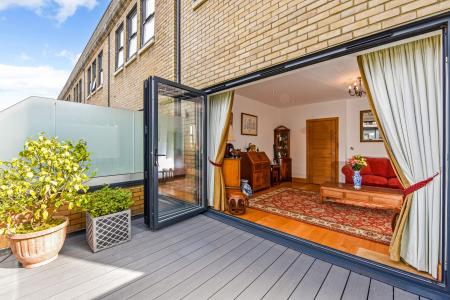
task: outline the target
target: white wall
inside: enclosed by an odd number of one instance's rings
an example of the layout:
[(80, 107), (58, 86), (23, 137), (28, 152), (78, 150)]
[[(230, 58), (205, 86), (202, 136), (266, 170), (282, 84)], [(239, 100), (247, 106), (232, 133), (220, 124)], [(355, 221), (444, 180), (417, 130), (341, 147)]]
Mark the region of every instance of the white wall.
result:
[[(253, 143), (258, 147), (260, 151), (264, 151), (269, 156), (269, 160), (273, 158), (273, 131), (279, 124), (280, 109), (273, 106), (267, 105), (249, 98), (236, 94), (233, 107), (233, 129), (235, 140), (236, 141), (232, 142), (236, 149), (240, 149), (244, 150), (248, 145), (249, 143)], [(246, 113), (258, 116), (258, 136), (253, 136), (241, 135), (241, 113)]]
[(347, 153), (349, 157), (356, 154), (364, 154), (365, 156), (380, 157), (388, 157), (383, 142), (372, 142), (360, 143), (360, 134), (359, 130), (360, 126), (360, 111), (370, 109), (369, 103), (366, 98), (352, 98), (347, 100)]
[(291, 129), (291, 145), (292, 173), (293, 177), (302, 178), (307, 178), (306, 167), (306, 120), (310, 119), (314, 119), (335, 117), (339, 117), (339, 154), (340, 168), (347, 158), (346, 153), (347, 129), (345, 120), (347, 112), (346, 109), (346, 100), (339, 100), (335, 101), (332, 101), (286, 108), (281, 110), (284, 125)]
[[(273, 157), (273, 131), (278, 125), (283, 125), (291, 129), (291, 147), (292, 167), (293, 177), (300, 178), (306, 178), (306, 120), (311, 119), (335, 117), (339, 117), (339, 164), (341, 169), (349, 157), (355, 154), (362, 154), (367, 156), (382, 157), (387, 157), (383, 143), (361, 143), (359, 130), (360, 126), (360, 111), (370, 109), (368, 102), (366, 98), (352, 98), (291, 107), (282, 109), (262, 103), (246, 97), (236, 95), (233, 110), (233, 130), (235, 138), (234, 144), (236, 148), (244, 149), (250, 142), (256, 145), (262, 151), (266, 152), (270, 159)], [(258, 136), (245, 136), (240, 134), (241, 112), (252, 114), (258, 116)], [(340, 171), (340, 181), (346, 180)]]
[[(360, 111), (370, 109), (368, 102), (366, 98), (351, 98), (339, 100), (286, 108), (281, 110), (281, 118), (286, 126), (291, 129), (291, 154), (293, 165), (293, 177), (303, 178), (307, 178), (306, 167), (306, 120), (320, 118), (339, 117), (339, 168), (342, 168), (348, 158), (355, 154), (361, 154), (366, 156), (383, 157), (387, 156), (383, 143), (361, 143), (359, 130), (360, 126)], [(340, 180), (344, 182), (345, 178), (340, 171)]]

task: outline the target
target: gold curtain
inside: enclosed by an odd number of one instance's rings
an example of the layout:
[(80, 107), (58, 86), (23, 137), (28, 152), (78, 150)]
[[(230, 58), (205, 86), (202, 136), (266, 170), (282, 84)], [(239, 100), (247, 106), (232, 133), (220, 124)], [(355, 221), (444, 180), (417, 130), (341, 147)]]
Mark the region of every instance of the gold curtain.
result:
[[(375, 107), (373, 98), (370, 91), (366, 78), (364, 70), (361, 56), (358, 56), (357, 60), (364, 87), (366, 91), (369, 104), (379, 128), (387, 152), (393, 166), (393, 168), (403, 188), (408, 188), (411, 184), (406, 177), (399, 165), (386, 138), (386, 136)], [(395, 261), (400, 261), (400, 249), (403, 231), (404, 231), (411, 207), (412, 201), (412, 195), (408, 195), (404, 200), (403, 205), (396, 222), (389, 248), (390, 258)]]
[(222, 166), (226, 149), (227, 140), (229, 127), (231, 120), (232, 110), (234, 98), (234, 91), (230, 91), (232, 92), (227, 92), (220, 96), (227, 98), (231, 98), (230, 103), (228, 109), (226, 113), (227, 114), (224, 128), (223, 128), (221, 136), (219, 145), (217, 150), (217, 154), (214, 161), (214, 181), (213, 190), (214, 188), (213, 197), (213, 205), (214, 209), (224, 211), (225, 209), (225, 204), (226, 194), (225, 185), (223, 177)]

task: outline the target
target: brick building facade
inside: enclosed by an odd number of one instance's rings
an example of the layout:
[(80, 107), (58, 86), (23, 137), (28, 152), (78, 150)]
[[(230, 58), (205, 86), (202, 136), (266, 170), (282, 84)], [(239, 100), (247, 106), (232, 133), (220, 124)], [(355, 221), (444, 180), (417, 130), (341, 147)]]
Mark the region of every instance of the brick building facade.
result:
[[(450, 0), (264, 0), (238, 0), (234, 1), (216, 0), (179, 0), (181, 5), (180, 16), (180, 29), (181, 83), (201, 89), (315, 52), (394, 27), (450, 11)], [(143, 109), (143, 81), (153, 74), (169, 80), (177, 80), (177, 0), (169, 1), (155, 0), (155, 36), (143, 47), (139, 41), (136, 53), (129, 59), (125, 59), (122, 67), (116, 68), (117, 51), (116, 32), (122, 25), (124, 29), (124, 49), (128, 49), (128, 25), (127, 18), (132, 10), (137, 9), (137, 40), (142, 41), (142, 0), (112, 0), (58, 98), (91, 104), (138, 110)], [(134, 214), (142, 213), (143, 205), (142, 187), (133, 190), (137, 207), (132, 208)], [(71, 231), (83, 228), (84, 217), (78, 212), (71, 216)], [(89, 69), (92, 76), (93, 61), (96, 66), (98, 85), (88, 94)], [(194, 165), (194, 151), (185, 155), (185, 166)], [(103, 79), (101, 84), (98, 76), (99, 57), (102, 58)], [(172, 111), (167, 111), (167, 115), (173, 115)], [(184, 147), (189, 152), (189, 144)]]
[[(330, 47), (397, 26), (445, 12), (450, 10), (450, 0), (283, 0), (279, 1), (269, 0), (252, 1), (248, 0), (231, 1), (219, 0), (180, 0), (181, 83), (198, 88), (203, 88)], [(58, 98), (99, 105), (142, 110), (143, 81), (151, 75), (156, 75), (170, 80), (176, 80), (177, 56), (177, 1), (155, 1), (155, 34), (151, 41), (143, 47), (139, 42), (137, 52), (130, 60), (125, 59), (124, 66), (116, 71), (116, 30), (122, 25), (125, 29), (125, 49), (127, 49), (127, 16), (136, 7), (138, 23), (137, 30), (138, 42), (142, 35), (142, 0), (125, 1), (113, 0), (101, 20)], [(103, 84), (97, 84), (94, 90), (88, 96), (87, 89), (88, 71), (102, 52)], [(77, 98), (75, 94), (81, 82), (81, 96)]]

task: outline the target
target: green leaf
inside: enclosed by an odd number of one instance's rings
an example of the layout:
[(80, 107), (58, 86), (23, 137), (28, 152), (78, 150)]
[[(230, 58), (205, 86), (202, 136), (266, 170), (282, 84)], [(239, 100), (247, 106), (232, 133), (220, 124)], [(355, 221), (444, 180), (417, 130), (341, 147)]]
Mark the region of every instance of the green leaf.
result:
[(32, 228), (39, 228), (51, 221), (60, 208), (66, 205), (71, 209), (86, 202), (86, 195), (81, 194), (77, 191), (88, 191), (88, 186), (84, 184), (89, 178), (90, 157), (85, 141), (74, 143), (67, 141), (60, 141), (55, 137), (47, 137), (43, 132), (36, 140), (29, 139), (25, 142), (24, 147), (17, 157), (8, 162), (0, 161), (0, 214), (0, 224), (9, 226), (7, 232), (14, 232), (19, 228), (29, 228), (33, 224)]

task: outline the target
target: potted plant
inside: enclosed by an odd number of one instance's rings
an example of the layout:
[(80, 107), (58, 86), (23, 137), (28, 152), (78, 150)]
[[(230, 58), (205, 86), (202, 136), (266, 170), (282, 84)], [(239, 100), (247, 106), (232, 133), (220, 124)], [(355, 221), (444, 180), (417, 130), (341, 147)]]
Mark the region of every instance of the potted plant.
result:
[(367, 162), (365, 158), (363, 156), (359, 155), (354, 155), (347, 162), (351, 167), (354, 172), (353, 179), (354, 184), (354, 188), (357, 190), (361, 189), (362, 183), (362, 178), (360, 174), (360, 170), (364, 167), (367, 166)]
[(28, 139), (18, 157), (8, 162), (0, 161), (0, 232), (8, 237), (11, 249), (19, 262), (26, 268), (36, 267), (48, 263), (56, 258), (65, 240), (68, 218), (57, 216), (58, 209), (65, 207), (69, 209), (83, 206), (87, 198), (85, 194), (88, 188), (84, 183), (88, 180), (87, 172), (90, 166), (90, 155), (83, 140), (75, 144), (69, 141), (60, 141), (56, 138), (48, 138), (43, 133), (35, 140)]
[(106, 186), (101, 189), (89, 194), (89, 199), (86, 203), (86, 239), (93, 252), (100, 251), (131, 240), (131, 213), (130, 208), (133, 203), (132, 198), (132, 194), (130, 190), (119, 188), (112, 188)]

